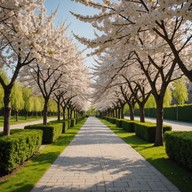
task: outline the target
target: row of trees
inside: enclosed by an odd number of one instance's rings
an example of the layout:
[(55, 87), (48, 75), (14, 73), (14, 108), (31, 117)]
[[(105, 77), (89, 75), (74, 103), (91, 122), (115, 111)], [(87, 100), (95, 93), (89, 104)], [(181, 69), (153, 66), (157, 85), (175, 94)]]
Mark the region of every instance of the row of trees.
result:
[(7, 72), (8, 80), (0, 73), (0, 81), (4, 94), (3, 102), (4, 108), (4, 134), (9, 136), (10, 132), (11, 100), (11, 96), (16, 80), (18, 80), (23, 83), (25, 87), (33, 87), (33, 95), (42, 96), (43, 98), (43, 124), (47, 124), (47, 113), (50, 99), (52, 98), (56, 101), (58, 109), (58, 119), (60, 119), (60, 106), (65, 110), (67, 106), (69, 111), (79, 112), (86, 111), (88, 106), (87, 97), (89, 89), (89, 75), (80, 52), (72, 41), (67, 35), (67, 28), (65, 24), (61, 24), (56, 27), (53, 22), (56, 12), (53, 12), (51, 15), (47, 16), (43, 1), (35, 0), (23, 0), (19, 1), (11, 0), (6, 1), (0, 0), (0, 68)]
[(163, 117), (163, 102), (167, 88), (171, 88), (174, 81), (185, 75), (191, 82), (192, 80), (191, 60), (192, 36), (192, 5), (190, 0), (181, 0), (177, 1), (171, 0), (154, 0), (150, 1), (146, 0), (122, 0), (118, 1), (106, 0), (101, 1), (83, 0), (75, 0), (83, 5), (100, 10), (97, 15), (89, 16), (85, 16), (74, 13), (72, 14), (81, 21), (91, 23), (94, 28), (98, 31), (94, 40), (90, 40), (83, 37), (75, 36), (80, 42), (95, 50), (89, 55), (96, 55), (97, 63), (94, 68), (95, 82), (94, 86), (95, 90), (95, 105), (98, 110), (113, 115), (114, 110), (119, 111), (120, 116), (123, 117), (123, 108), (126, 102), (128, 104), (130, 113), (130, 119), (134, 119), (134, 109), (136, 102), (139, 106), (141, 114), (140, 120), (144, 123), (144, 107), (151, 94), (153, 95), (157, 109), (156, 111), (157, 121), (155, 144), (156, 146), (163, 145), (163, 135), (162, 131)]
[[(24, 115), (27, 120), (28, 117), (29, 112), (35, 116), (37, 116), (37, 114), (41, 113), (43, 109), (43, 99), (41, 96), (37, 96), (33, 95), (33, 91), (32, 88), (26, 88), (22, 86), (22, 83), (18, 82), (16, 82), (13, 87), (11, 94), (11, 107), (14, 112), (15, 117), (17, 122), (18, 120), (18, 116), (20, 111), (22, 111), (22, 115)], [(49, 101), (49, 107), (48, 111), (56, 113), (57, 111), (57, 107), (56, 103), (53, 99)], [(4, 105), (3, 100), (4, 94), (1, 84), (0, 86), (0, 109), (2, 113), (3, 111)]]

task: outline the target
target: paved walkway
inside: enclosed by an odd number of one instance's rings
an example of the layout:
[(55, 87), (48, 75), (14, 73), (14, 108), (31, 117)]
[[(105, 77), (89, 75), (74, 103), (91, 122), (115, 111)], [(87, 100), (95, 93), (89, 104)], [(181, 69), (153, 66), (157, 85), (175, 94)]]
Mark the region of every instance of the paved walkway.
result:
[(166, 178), (147, 162), (144, 158), (117, 136), (108, 128), (97, 119), (90, 116), (85, 124), (70, 144), (63, 152), (39, 181), (31, 192), (70, 192), (74, 192), (78, 191), (85, 192), (157, 192), (179, 192), (179, 190), (169, 182)]

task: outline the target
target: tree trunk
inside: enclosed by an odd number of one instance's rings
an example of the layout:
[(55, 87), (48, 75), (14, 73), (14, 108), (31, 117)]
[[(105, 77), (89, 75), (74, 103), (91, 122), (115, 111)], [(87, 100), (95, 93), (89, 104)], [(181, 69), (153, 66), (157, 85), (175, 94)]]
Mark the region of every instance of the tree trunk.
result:
[(70, 113), (70, 118), (72, 119), (73, 110), (71, 108)]
[(140, 122), (145, 122), (145, 116), (144, 107), (141, 103), (139, 106), (140, 110)]
[(129, 107), (130, 119), (132, 121), (134, 121), (134, 109), (132, 105), (133, 104), (127, 103)]
[(70, 119), (70, 108), (67, 108), (68, 114), (68, 119)]
[(118, 107), (117, 112), (117, 118), (120, 119), (120, 109)]
[(110, 118), (111, 116), (111, 112), (110, 108), (108, 112), (109, 116)]
[(121, 119), (124, 119), (124, 105), (122, 105), (121, 110)]
[(49, 99), (48, 98), (44, 98), (44, 102), (43, 115), (43, 125), (47, 125), (47, 119), (48, 107), (48, 103)]
[(26, 111), (25, 116), (25, 120), (27, 120), (28, 116), (28, 111)]
[(57, 105), (57, 118), (59, 122), (61, 118), (60, 102), (58, 100)]
[(157, 146), (163, 146), (163, 101), (161, 100), (162, 101), (158, 101), (157, 105), (156, 116), (156, 130), (155, 141), (154, 145)]
[(18, 121), (18, 111), (15, 111), (16, 121), (17, 123)]
[(65, 120), (65, 117), (66, 113), (65, 112), (66, 108), (64, 107), (62, 107), (63, 113), (63, 120)]
[(73, 110), (74, 118), (76, 118), (76, 114), (75, 110)]
[(11, 110), (11, 105), (10, 101), (11, 89), (7, 88), (5, 89), (4, 90), (4, 126), (3, 131), (4, 135), (5, 135), (9, 136), (10, 134), (10, 126)]
[(112, 111), (112, 116), (114, 119), (114, 108)]
[(115, 113), (114, 117), (117, 118), (117, 108), (115, 108), (114, 111)]

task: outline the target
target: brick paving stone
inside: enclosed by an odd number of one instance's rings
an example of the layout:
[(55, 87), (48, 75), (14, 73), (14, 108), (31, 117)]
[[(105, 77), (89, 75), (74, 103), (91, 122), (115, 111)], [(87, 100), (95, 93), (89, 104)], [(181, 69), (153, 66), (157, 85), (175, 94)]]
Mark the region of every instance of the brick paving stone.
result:
[(61, 154), (36, 185), (31, 192), (78, 192), (76, 191), (83, 192), (178, 192), (180, 191), (157, 170), (153, 167), (139, 154), (130, 146), (123, 141), (97, 119), (93, 117), (89, 117), (87, 121), (70, 144)]

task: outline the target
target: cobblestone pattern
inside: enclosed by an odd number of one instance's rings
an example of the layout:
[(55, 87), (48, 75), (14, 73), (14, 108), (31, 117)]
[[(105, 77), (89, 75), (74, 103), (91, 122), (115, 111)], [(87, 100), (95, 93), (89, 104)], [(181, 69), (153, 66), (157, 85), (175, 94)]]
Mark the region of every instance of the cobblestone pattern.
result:
[(62, 153), (36, 185), (31, 192), (78, 192), (76, 191), (83, 192), (179, 192), (179, 190), (172, 184), (159, 172), (147, 162), (144, 158), (112, 132), (109, 128), (104, 125), (97, 119), (90, 116), (85, 124), (70, 144)]

